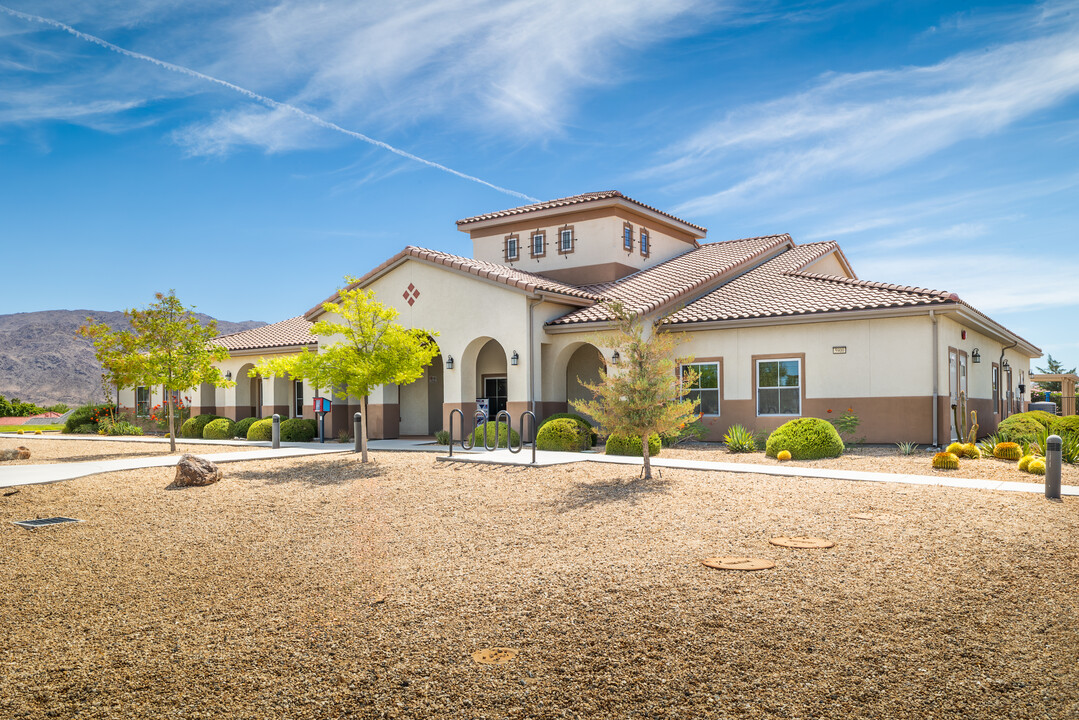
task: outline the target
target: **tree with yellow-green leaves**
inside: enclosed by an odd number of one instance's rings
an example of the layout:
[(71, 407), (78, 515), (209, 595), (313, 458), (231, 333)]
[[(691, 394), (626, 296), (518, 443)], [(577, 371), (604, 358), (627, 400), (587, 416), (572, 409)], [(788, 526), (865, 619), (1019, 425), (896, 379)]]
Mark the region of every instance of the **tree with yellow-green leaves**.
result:
[(249, 376), (276, 377), (289, 376), (294, 379), (304, 379), (318, 388), (331, 387), (361, 401), (361, 439), (362, 462), (368, 462), (367, 437), (367, 398), (377, 386), (389, 384), (405, 385), (422, 377), (424, 370), (440, 352), (433, 338), (437, 333), (421, 329), (407, 329), (396, 323), (398, 311), (375, 301), (374, 292), (356, 287), (357, 279), (345, 276), (346, 287), (338, 291), (335, 302), (325, 302), (322, 307), (328, 316), (312, 325), (310, 332), (320, 338), (318, 351), (313, 353), (306, 350), (294, 356), (260, 360)]
[(104, 381), (121, 387), (140, 386), (161, 386), (166, 390), (168, 407), (170, 451), (175, 452), (175, 393), (206, 383), (219, 387), (233, 386), (212, 363), (228, 359), (228, 352), (224, 347), (209, 343), (217, 334), (216, 320), (202, 325), (189, 307), (185, 307), (171, 289), (168, 294), (155, 293), (155, 302), (142, 309), (125, 309), (124, 314), (130, 325), (130, 330), (114, 331), (107, 325), (89, 320), (78, 332), (94, 341), (95, 352), (105, 371)]
[(644, 324), (629, 314), (620, 303), (613, 303), (609, 306), (617, 319), (616, 334), (613, 339), (606, 336), (596, 340), (596, 344), (605, 344), (618, 351), (621, 361), (616, 370), (610, 373), (601, 367), (599, 383), (582, 383), (595, 397), (591, 400), (570, 402), (575, 411), (593, 417), (608, 433), (642, 438), (643, 478), (652, 478), (648, 442), (650, 435), (668, 433), (690, 424), (698, 418), (697, 401), (688, 396), (696, 380), (693, 371), (684, 370), (680, 377), (677, 370), (680, 365), (691, 362), (691, 358), (675, 358), (677, 339), (673, 334), (656, 332), (656, 327), (646, 338)]

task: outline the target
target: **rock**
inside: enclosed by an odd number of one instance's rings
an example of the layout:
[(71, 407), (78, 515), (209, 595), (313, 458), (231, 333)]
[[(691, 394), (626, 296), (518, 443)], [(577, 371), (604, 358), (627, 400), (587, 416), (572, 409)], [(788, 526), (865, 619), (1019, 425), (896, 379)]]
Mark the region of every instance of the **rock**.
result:
[(217, 465), (205, 459), (185, 453), (181, 458), (176, 467), (174, 485), (179, 487), (196, 486), (204, 486), (217, 482), (222, 477)]
[(0, 461), (21, 460), (29, 459), (31, 456), (29, 449), (23, 446), (19, 446), (15, 449), (10, 449), (0, 450)]

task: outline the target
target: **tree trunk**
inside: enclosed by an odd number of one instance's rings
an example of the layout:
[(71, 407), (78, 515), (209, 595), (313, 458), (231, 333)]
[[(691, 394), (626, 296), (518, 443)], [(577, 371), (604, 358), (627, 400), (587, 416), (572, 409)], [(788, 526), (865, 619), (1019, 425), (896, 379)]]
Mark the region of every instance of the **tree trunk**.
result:
[(166, 390), (168, 404), (169, 426), (170, 452), (175, 453), (176, 449), (175, 432), (175, 408), (173, 396), (171, 391)]
[(368, 463), (368, 455), (367, 438), (368, 434), (367, 427), (367, 396), (361, 397), (361, 426), (360, 430), (361, 434), (360, 440), (361, 444), (361, 463)]
[(652, 477), (649, 450), (649, 436), (646, 432), (642, 439), (643, 477), (643, 479), (651, 479)]

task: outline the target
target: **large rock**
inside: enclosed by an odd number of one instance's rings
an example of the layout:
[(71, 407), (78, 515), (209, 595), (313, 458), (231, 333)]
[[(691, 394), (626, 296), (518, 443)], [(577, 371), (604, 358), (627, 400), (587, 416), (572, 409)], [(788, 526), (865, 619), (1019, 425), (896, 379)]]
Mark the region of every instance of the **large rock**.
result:
[(175, 479), (173, 484), (180, 487), (193, 486), (204, 486), (217, 482), (222, 477), (217, 465), (203, 458), (188, 454), (184, 454), (181, 458), (176, 467)]
[(10, 449), (0, 450), (0, 461), (21, 460), (29, 459), (31, 456), (29, 449), (23, 446), (19, 446), (15, 449)]

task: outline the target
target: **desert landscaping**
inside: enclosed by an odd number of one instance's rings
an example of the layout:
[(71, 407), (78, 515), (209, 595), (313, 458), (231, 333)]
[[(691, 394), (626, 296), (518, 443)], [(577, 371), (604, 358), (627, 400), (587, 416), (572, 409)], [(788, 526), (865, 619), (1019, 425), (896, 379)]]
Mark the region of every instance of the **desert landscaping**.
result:
[[(1032, 494), (664, 469), (653, 481), (637, 480), (634, 468), (586, 463), (535, 469), (440, 462), (431, 453), (375, 453), (367, 466), (351, 454), (227, 463), (219, 484), (171, 490), (172, 468), (128, 471), (6, 491), (0, 501), (6, 521), (61, 514), (84, 522), (30, 532), (5, 522), (0, 636), (18, 639), (0, 649), (0, 716), (16, 718), (76, 717), (291, 718), (719, 717), (1060, 718), (1079, 715), (1079, 605), (1073, 588), (1079, 567), (1075, 502), (1053, 503)], [(700, 565), (701, 559), (729, 555), (771, 559), (776, 568), (757, 572), (716, 571)], [(780, 535), (820, 536), (836, 542), (829, 550), (793, 550), (768, 544)], [(490, 647), (519, 652), (504, 665), (478, 664), (471, 654)], [(36, 440), (35, 456), (59, 456), (78, 442)]]

